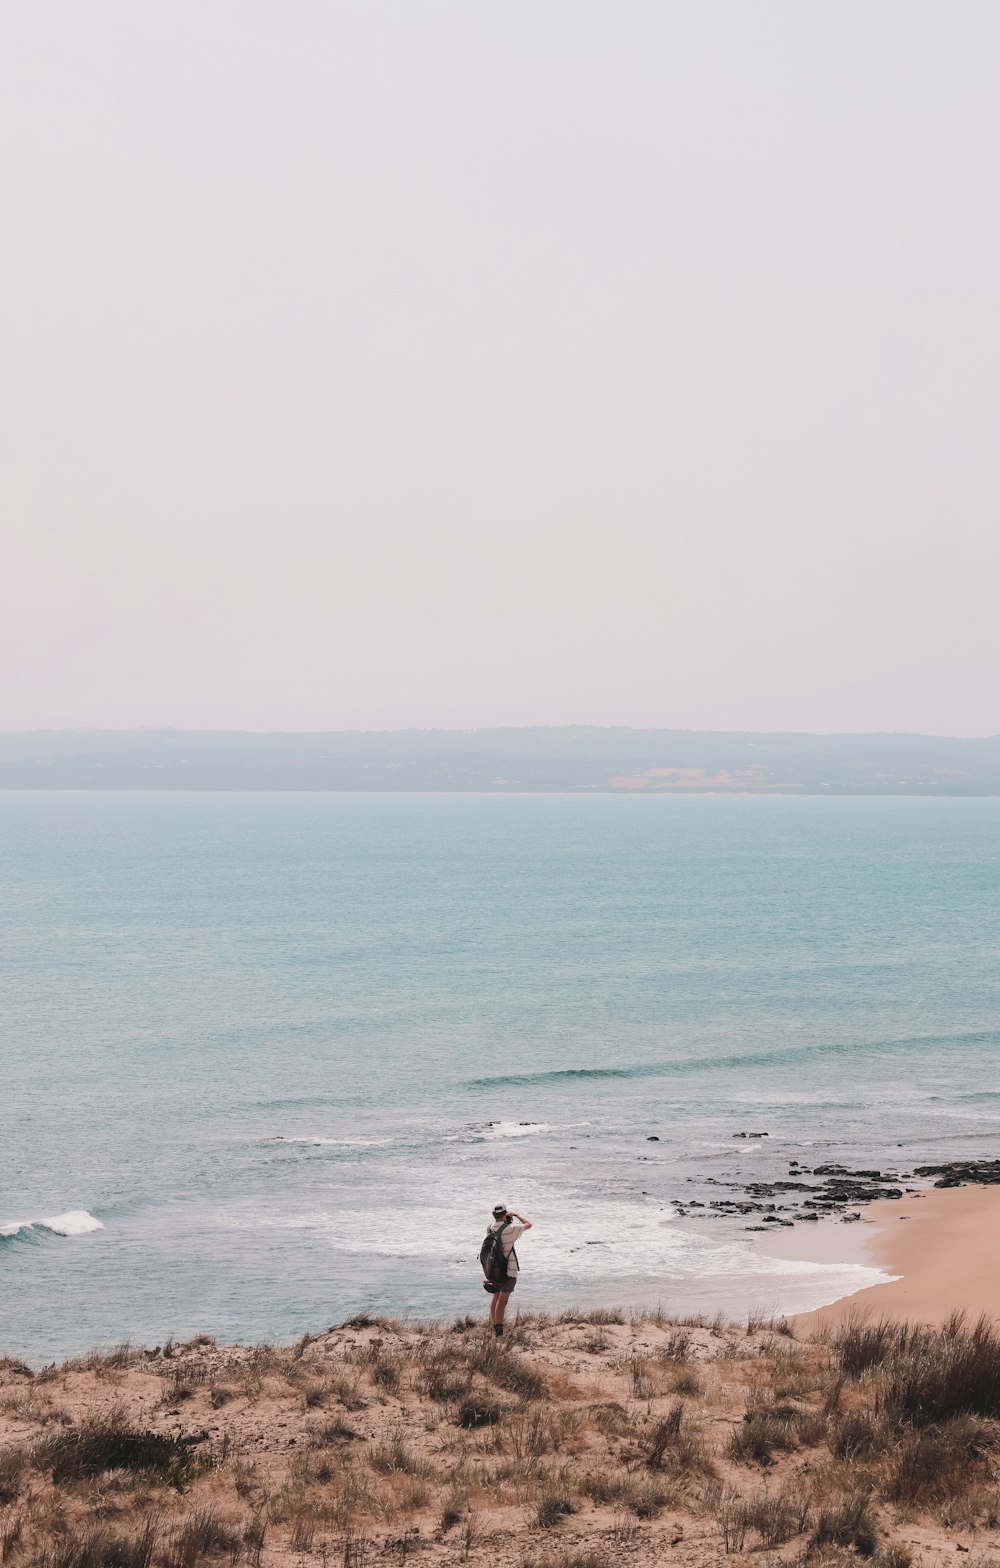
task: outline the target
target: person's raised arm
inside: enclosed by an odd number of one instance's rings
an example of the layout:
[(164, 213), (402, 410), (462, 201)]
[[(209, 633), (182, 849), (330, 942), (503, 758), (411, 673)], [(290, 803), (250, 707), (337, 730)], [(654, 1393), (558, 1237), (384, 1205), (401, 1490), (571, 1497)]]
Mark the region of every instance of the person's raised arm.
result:
[(522, 1225), (525, 1230), (532, 1228), (532, 1223), (523, 1216), (515, 1211), (511, 1210), (512, 1217), (518, 1221)]

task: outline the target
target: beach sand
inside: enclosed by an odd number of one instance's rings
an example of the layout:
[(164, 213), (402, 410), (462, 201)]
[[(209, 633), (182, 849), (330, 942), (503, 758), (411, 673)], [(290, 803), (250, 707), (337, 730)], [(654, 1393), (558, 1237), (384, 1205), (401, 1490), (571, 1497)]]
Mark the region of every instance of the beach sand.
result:
[(774, 1256), (862, 1261), (883, 1269), (894, 1278), (795, 1319), (797, 1333), (806, 1334), (839, 1323), (852, 1313), (941, 1324), (958, 1307), (975, 1317), (983, 1313), (1000, 1318), (1000, 1187), (968, 1187), (927, 1191), (901, 1200), (872, 1204), (862, 1222), (849, 1226), (834, 1222), (821, 1222), (817, 1227), (801, 1227), (761, 1249)]

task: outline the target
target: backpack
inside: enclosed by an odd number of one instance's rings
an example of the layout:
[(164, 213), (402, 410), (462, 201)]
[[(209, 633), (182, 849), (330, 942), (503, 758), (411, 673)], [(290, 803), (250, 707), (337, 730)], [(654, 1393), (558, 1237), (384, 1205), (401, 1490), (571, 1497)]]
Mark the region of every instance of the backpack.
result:
[(480, 1261), (486, 1280), (492, 1283), (503, 1283), (508, 1277), (508, 1259), (504, 1252), (502, 1241), (503, 1232), (511, 1222), (507, 1221), (495, 1232), (488, 1230), (480, 1251)]

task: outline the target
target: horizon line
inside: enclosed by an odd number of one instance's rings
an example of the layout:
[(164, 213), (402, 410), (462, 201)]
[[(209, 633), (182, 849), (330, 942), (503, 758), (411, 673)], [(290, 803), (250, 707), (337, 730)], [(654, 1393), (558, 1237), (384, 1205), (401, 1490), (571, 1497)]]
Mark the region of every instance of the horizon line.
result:
[(1000, 741), (1000, 731), (985, 735), (963, 735), (943, 732), (899, 729), (817, 730), (706, 727), (658, 724), (638, 725), (567, 722), (557, 723), (460, 725), (332, 726), (318, 728), (221, 726), (164, 724), (134, 725), (52, 725), (0, 729), (1, 737), (48, 735), (235, 735), (288, 736), (429, 734), (472, 735), (518, 731), (581, 731), (630, 734), (655, 733), (694, 735), (730, 735), (772, 737), (820, 737), (833, 739), (851, 737), (965, 741), (970, 743)]

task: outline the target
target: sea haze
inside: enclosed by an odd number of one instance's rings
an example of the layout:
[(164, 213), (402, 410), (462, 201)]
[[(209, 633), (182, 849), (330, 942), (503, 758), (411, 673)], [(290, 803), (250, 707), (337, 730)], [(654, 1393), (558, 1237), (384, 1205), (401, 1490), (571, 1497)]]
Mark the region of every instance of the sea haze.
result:
[(876, 1278), (868, 1267), (771, 1260), (752, 1248), (742, 1221), (678, 1218), (672, 1203), (718, 1194), (716, 1183), (785, 1175), (789, 1159), (911, 1166), (926, 1158), (1000, 1154), (1000, 864), (998, 799), (33, 792), (0, 793), (0, 905), (3, 922), (3, 1125), (0, 1143), (0, 1351), (40, 1361), (125, 1337), (152, 1343), (202, 1330), (242, 1341), (319, 1329), (360, 1309), (442, 1316), (483, 1308), (476, 1258), (488, 1208), (502, 1198), (537, 1222), (521, 1245), (523, 1307), (619, 1301), (682, 1310), (813, 1307)]

